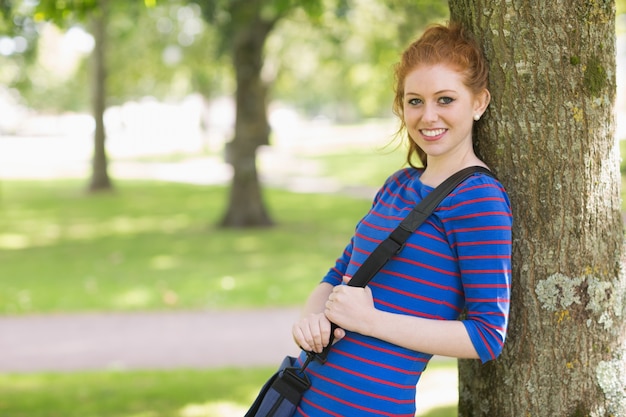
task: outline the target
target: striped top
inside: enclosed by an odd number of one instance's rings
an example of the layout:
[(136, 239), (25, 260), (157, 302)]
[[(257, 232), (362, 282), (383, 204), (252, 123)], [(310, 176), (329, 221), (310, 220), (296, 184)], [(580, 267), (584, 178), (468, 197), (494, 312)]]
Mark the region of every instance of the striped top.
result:
[[(495, 359), (501, 351), (505, 338), (509, 312), (511, 239), (512, 218), (507, 194), (498, 180), (484, 174), (474, 174), (443, 200), (434, 213), (409, 238), (403, 250), (392, 258), (370, 282), (376, 308), (389, 312), (439, 320), (456, 320), (465, 311), (463, 322), (474, 346), (483, 362)], [(296, 413), (297, 416), (414, 416), (416, 385), (431, 356), (352, 332), (347, 332), (346, 337), (333, 346), (324, 365), (314, 362), (306, 370), (313, 385), (305, 394)], [(421, 170), (406, 167), (390, 177), (376, 195), (371, 209), (357, 225), (354, 236), (322, 281), (341, 286), (343, 275), (351, 276), (373, 250), (433, 188), (420, 183)]]

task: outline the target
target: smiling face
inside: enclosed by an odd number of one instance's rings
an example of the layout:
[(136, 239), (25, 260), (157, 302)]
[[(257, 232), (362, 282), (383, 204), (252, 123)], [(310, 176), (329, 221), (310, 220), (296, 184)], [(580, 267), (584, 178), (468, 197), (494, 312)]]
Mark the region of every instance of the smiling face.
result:
[(489, 102), (489, 92), (485, 89), (476, 94), (471, 91), (463, 82), (463, 74), (451, 67), (443, 64), (436, 65), (420, 65), (408, 73), (404, 81), (404, 90), (403, 109), (404, 121), (410, 138), (426, 153), (429, 165), (437, 161), (451, 161), (460, 162), (473, 155), (472, 136), (472, 128), (475, 115), (482, 115)]

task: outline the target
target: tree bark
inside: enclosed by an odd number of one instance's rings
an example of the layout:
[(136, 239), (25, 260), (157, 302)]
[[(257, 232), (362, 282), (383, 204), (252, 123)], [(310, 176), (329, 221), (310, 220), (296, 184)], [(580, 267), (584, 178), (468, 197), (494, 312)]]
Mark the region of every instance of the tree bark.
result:
[(508, 338), (502, 355), (497, 361), (482, 366), (474, 361), (460, 361), (459, 416), (626, 416), (626, 281), (623, 269), (623, 228), (620, 205), (618, 149), (614, 137), (613, 105), (615, 96), (615, 2), (590, 2), (586, 0), (516, 2), (496, 0), (450, 0), (451, 19), (463, 22), (483, 45), (490, 64), (490, 86), (492, 100), (485, 118), (477, 125), (478, 149), (503, 182), (511, 197), (514, 219), (512, 307)]
[(108, 13), (107, 4), (108, 0), (99, 0), (99, 7), (94, 11), (93, 26), (93, 33), (95, 41), (95, 45), (92, 58), (93, 65), (92, 106), (93, 116), (95, 121), (94, 144), (94, 150), (92, 162), (92, 174), (89, 186), (89, 191), (94, 192), (112, 190), (112, 184), (108, 174), (108, 163), (105, 145), (106, 135), (104, 123), (104, 113), (106, 106), (106, 82), (107, 78), (106, 63), (106, 33)]
[(232, 228), (269, 226), (273, 223), (265, 207), (256, 164), (256, 153), (259, 146), (268, 144), (270, 129), (267, 117), (267, 88), (261, 77), (265, 42), (275, 22), (264, 20), (261, 16), (261, 2), (256, 1), (234, 10), (231, 14), (235, 25), (235, 35), (233, 47), (233, 64), (235, 69), (237, 89), (236, 94), (236, 117), (234, 137), (228, 148), (228, 158), (234, 173), (230, 191), (229, 205), (220, 226)]

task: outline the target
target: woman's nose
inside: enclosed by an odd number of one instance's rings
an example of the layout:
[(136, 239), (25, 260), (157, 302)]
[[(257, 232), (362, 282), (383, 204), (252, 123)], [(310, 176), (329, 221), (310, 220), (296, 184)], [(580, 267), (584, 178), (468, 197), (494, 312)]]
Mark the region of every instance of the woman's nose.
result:
[(424, 111), (422, 117), (423, 121), (429, 122), (433, 122), (438, 120), (438, 115), (436, 107), (432, 105), (428, 105), (424, 106)]

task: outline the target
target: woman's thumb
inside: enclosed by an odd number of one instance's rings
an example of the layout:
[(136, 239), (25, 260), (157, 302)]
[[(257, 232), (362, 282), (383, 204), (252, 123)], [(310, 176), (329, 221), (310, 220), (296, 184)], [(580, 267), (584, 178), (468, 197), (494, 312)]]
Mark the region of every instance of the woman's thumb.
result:
[(335, 343), (342, 339), (346, 334), (345, 330), (341, 328), (337, 328), (334, 332), (334, 339), (333, 343)]

